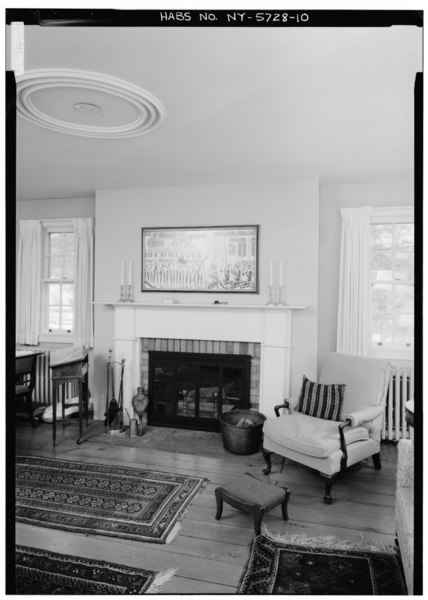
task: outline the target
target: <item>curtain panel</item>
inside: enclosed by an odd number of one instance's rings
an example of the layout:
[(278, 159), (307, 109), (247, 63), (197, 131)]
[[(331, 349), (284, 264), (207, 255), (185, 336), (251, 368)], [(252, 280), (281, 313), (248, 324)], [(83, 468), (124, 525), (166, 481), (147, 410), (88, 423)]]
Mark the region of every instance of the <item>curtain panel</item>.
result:
[(17, 268), (16, 283), (16, 342), (20, 344), (37, 345), (40, 326), (41, 277), (42, 255), (42, 229), (40, 221), (36, 220), (19, 220)]
[(94, 276), (93, 270), (94, 258), (94, 230), (92, 218), (82, 218), (78, 219), (71, 219), (75, 234), (75, 251), (74, 274), (75, 289), (74, 316), (75, 345), (84, 345), (93, 347), (93, 306), (92, 302), (93, 298)]
[(373, 209), (369, 207), (341, 209), (342, 221), (339, 287), (338, 318), (337, 327), (337, 352), (359, 356), (371, 356), (371, 298), (370, 275), (370, 220)]

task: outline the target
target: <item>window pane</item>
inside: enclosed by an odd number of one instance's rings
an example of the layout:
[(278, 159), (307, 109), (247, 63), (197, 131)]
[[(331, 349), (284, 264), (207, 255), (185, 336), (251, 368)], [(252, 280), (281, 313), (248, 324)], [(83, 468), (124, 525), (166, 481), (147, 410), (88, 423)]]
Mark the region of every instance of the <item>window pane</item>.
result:
[(63, 253), (63, 234), (61, 233), (50, 233), (49, 236), (49, 253), (52, 255), (59, 255)]
[(74, 233), (70, 232), (71, 233), (65, 233), (64, 236), (64, 254), (67, 255), (73, 255), (74, 253)]
[(395, 285), (395, 303), (394, 309), (400, 311), (400, 312), (413, 313), (414, 307), (414, 290), (413, 286), (401, 285)]
[(374, 284), (372, 287), (372, 308), (374, 312), (384, 312), (391, 311), (394, 305), (393, 285), (385, 284)]
[(64, 308), (62, 312), (62, 329), (71, 330), (72, 330), (73, 326), (73, 313), (72, 309), (68, 308)]
[(372, 253), (371, 267), (372, 271), (372, 281), (392, 281), (392, 271), (393, 265), (392, 256), (392, 252), (379, 252), (377, 251)]
[(413, 345), (414, 337), (414, 322), (413, 315), (396, 315), (396, 323), (395, 338), (397, 343), (401, 343), (404, 347), (408, 343)]
[(60, 325), (60, 312), (59, 307), (49, 307), (49, 329), (59, 329)]
[(399, 252), (396, 254), (395, 265), (395, 274), (394, 276), (395, 280), (404, 281), (414, 281), (414, 256), (413, 252)]
[(64, 260), (64, 271), (63, 276), (68, 279), (73, 279), (73, 270), (74, 258), (72, 257), (65, 257)]
[(48, 304), (51, 305), (59, 305), (60, 303), (60, 284), (49, 284), (48, 287)]
[(60, 257), (51, 257), (50, 260), (49, 278), (56, 278), (54, 279), (62, 278), (62, 258)]
[(392, 248), (393, 242), (393, 224), (377, 224), (371, 226), (371, 231), (372, 249), (387, 249)]
[(414, 224), (396, 224), (396, 240), (397, 246), (401, 249), (408, 249), (413, 250), (414, 244)]
[(62, 304), (65, 305), (72, 305), (73, 303), (74, 289), (74, 285), (72, 284), (63, 284), (62, 287)]
[(387, 343), (392, 343), (393, 339), (393, 335), (394, 325), (392, 317), (389, 315), (378, 315), (374, 314), (372, 321), (372, 341), (376, 343), (381, 342), (384, 344)]

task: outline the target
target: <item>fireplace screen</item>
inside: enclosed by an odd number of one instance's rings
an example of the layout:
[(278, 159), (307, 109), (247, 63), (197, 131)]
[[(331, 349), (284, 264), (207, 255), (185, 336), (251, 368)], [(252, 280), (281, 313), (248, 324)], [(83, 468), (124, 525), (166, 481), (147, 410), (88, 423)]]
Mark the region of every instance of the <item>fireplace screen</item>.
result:
[(249, 408), (250, 371), (251, 357), (247, 355), (233, 355), (162, 352), (154, 351), (149, 353), (149, 424), (155, 425), (176, 426), (204, 430), (219, 430), (219, 417), (221, 413), (237, 408)]

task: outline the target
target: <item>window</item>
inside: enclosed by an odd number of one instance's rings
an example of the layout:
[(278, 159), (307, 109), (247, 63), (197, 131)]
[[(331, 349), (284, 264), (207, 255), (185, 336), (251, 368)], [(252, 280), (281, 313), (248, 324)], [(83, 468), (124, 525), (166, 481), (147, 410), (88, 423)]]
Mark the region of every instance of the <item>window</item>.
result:
[(74, 326), (73, 318), (74, 300), (74, 282), (73, 278), (74, 270), (74, 232), (71, 223), (43, 226), (43, 267), (41, 315), (42, 330), (41, 335), (46, 336), (50, 339), (54, 336), (69, 338), (73, 332)]
[(413, 352), (414, 336), (414, 225), (413, 210), (409, 208), (402, 209), (379, 209), (374, 211), (371, 221), (371, 283), (372, 343), (375, 355), (407, 356)]

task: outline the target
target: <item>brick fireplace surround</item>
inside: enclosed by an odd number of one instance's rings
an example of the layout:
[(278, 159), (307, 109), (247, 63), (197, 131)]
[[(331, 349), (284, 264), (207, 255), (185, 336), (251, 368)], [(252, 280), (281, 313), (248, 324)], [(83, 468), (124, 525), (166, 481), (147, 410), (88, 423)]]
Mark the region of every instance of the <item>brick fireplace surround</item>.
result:
[(146, 391), (148, 390), (149, 368), (149, 351), (185, 352), (196, 353), (203, 353), (237, 355), (243, 354), (252, 356), (251, 365), (250, 388), (250, 408), (259, 410), (260, 372), (260, 356), (261, 352), (260, 343), (252, 342), (248, 342), (216, 340), (161, 339), (157, 338), (142, 338), (141, 343), (141, 382)]
[(274, 415), (273, 407), (288, 396), (290, 383), (291, 328), (293, 311), (307, 308), (301, 305), (284, 306), (213, 304), (155, 303), (140, 303), (102, 302), (114, 309), (114, 336), (113, 343), (115, 360), (125, 359), (125, 369), (123, 385), (124, 418), (127, 425), (126, 409), (132, 414), (131, 402), (137, 387), (145, 384), (146, 371), (145, 354), (148, 350), (148, 344), (154, 343), (156, 350), (168, 350), (168, 344), (176, 351), (177, 346), (191, 352), (205, 349), (214, 353), (236, 353), (249, 354), (253, 357), (250, 404), (252, 408), (256, 408), (269, 417)]

